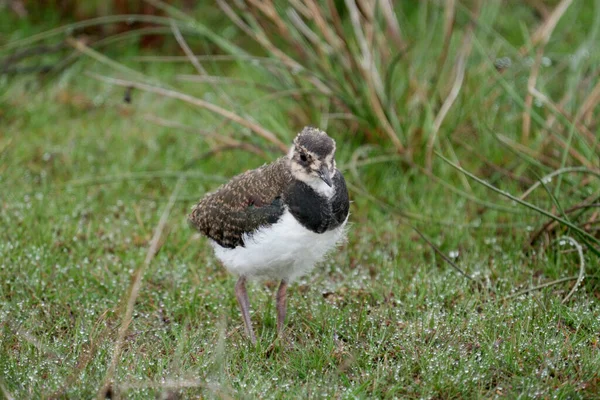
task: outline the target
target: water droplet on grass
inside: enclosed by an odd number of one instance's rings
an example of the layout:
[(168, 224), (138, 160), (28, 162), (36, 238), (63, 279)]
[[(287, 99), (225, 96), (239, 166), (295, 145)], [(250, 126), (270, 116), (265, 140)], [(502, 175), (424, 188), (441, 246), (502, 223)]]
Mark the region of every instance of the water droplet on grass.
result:
[(542, 59), (542, 62), (541, 62), (544, 67), (548, 67), (552, 65), (552, 60), (548, 57), (544, 56)]

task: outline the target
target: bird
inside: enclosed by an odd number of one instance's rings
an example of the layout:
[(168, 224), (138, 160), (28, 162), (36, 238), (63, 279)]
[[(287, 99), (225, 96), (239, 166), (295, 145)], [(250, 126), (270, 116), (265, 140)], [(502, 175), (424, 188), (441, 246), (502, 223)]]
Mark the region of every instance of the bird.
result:
[(306, 127), (297, 134), (287, 154), (270, 163), (235, 176), (231, 180), (205, 196), (193, 207), (188, 219), (190, 225), (209, 239), (216, 256), (228, 271), (238, 277), (235, 292), (247, 336), (254, 345), (256, 340), (249, 313), (249, 302), (246, 286), (247, 280), (274, 280), (280, 282), (276, 295), (277, 329), (278, 337), (283, 335), (286, 312), (288, 284), (305, 275), (345, 238), (349, 211), (349, 197), (344, 177), (336, 167), (335, 155), (337, 143), (326, 132), (314, 127)]

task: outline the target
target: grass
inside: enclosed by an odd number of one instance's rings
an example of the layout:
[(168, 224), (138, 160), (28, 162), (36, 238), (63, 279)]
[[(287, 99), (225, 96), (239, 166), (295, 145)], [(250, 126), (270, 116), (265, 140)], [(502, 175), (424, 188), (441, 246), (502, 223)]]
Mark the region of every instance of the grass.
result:
[[(426, 169), (428, 136), (441, 106), (456, 77), (449, 63), (434, 83), (436, 57), (444, 45), (434, 29), (442, 29), (444, 10), (428, 1), (403, 11), (411, 50), (393, 75), (396, 105), (403, 147), (413, 149), (409, 159), (378, 129), (369, 110), (359, 126), (334, 119), (335, 104), (287, 97), (261, 102), (266, 93), (256, 86), (222, 85), (217, 88), (178, 81), (176, 75), (196, 73), (190, 64), (140, 62), (129, 39), (102, 50), (105, 55), (160, 82), (248, 117), (287, 143), (302, 124), (323, 120), (339, 144), (338, 161), (352, 190), (351, 225), (346, 243), (312, 274), (291, 286), (285, 339), (275, 340), (274, 285), (252, 284), (249, 292), (259, 344), (253, 348), (245, 338), (233, 290), (234, 281), (216, 261), (206, 240), (195, 235), (184, 221), (189, 208), (201, 196), (238, 172), (255, 167), (281, 154), (266, 140), (202, 108), (134, 89), (131, 104), (123, 103), (124, 89), (91, 79), (87, 73), (135, 79), (91, 58), (82, 59), (50, 80), (27, 74), (0, 79), (0, 366), (0, 392), (7, 398), (90, 398), (98, 395), (108, 379), (112, 397), (134, 398), (165, 397), (488, 398), (596, 398), (600, 387), (598, 260), (593, 243), (562, 225), (552, 225), (530, 246), (525, 245), (548, 220), (546, 216), (502, 197), (434, 156), (430, 170)], [(491, 185), (518, 198), (540, 177), (567, 165), (598, 171), (598, 154), (572, 119), (594, 85), (600, 54), (591, 47), (587, 58), (576, 59), (597, 30), (599, 5), (574, 4), (559, 22), (545, 50), (552, 66), (541, 67), (536, 88), (556, 100), (567, 94), (565, 118), (537, 98), (532, 100), (530, 143), (522, 142), (522, 123), (532, 59), (514, 55), (530, 34), (517, 21), (538, 21), (529, 6), (504, 7), (493, 1), (482, 7), (463, 84), (438, 131), (434, 149)], [(531, 192), (525, 200), (598, 236), (594, 206), (567, 212), (572, 205), (598, 203), (598, 178), (584, 171), (556, 176)], [(204, 66), (212, 74), (291, 89), (289, 82), (269, 79), (261, 65), (207, 62)], [(416, 226), (475, 280), (466, 279), (449, 266), (407, 224)], [(156, 255), (144, 266), (154, 233), (165, 210), (169, 210)], [(487, 53), (511, 56), (515, 65), (500, 75), (492, 66)], [(129, 328), (120, 331), (134, 281), (141, 278)], [(8, 41), (30, 36), (42, 28), (20, 22), (19, 31), (2, 36)], [(205, 133), (218, 133), (253, 146), (254, 154), (234, 145), (223, 149), (223, 140)], [(584, 262), (584, 283), (564, 302)], [(459, 1), (456, 32), (466, 29), (464, 5)], [(570, 134), (578, 159), (558, 143)], [(188, 31), (185, 37), (193, 49), (204, 44)], [(565, 234), (584, 246), (583, 261), (577, 252)], [(448, 55), (455, 58), (461, 43), (452, 40)], [(114, 353), (120, 332), (124, 334), (120, 352)], [(177, 122), (177, 127), (155, 123), (159, 119)], [(597, 134), (598, 125), (581, 120)], [(529, 290), (566, 277), (561, 283)], [(108, 374), (115, 353), (114, 375)], [(440, 88), (427, 93), (428, 84)], [(172, 209), (167, 203), (175, 191)], [(558, 122), (548, 128), (552, 115)]]

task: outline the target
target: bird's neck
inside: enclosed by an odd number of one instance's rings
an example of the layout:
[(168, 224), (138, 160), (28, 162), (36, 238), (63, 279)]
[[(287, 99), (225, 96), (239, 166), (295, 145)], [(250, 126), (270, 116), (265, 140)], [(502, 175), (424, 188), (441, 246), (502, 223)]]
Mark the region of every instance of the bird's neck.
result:
[(330, 186), (326, 184), (323, 180), (319, 179), (313, 179), (304, 181), (302, 181), (319, 195), (328, 199), (332, 198), (335, 193), (335, 186)]

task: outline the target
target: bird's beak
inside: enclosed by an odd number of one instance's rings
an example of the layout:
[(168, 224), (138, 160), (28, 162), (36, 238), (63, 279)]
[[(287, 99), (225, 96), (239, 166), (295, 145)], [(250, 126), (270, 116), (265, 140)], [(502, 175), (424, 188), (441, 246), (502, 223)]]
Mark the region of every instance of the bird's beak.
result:
[(326, 164), (322, 164), (318, 172), (320, 177), (328, 186), (332, 187), (332, 183), (331, 176)]

